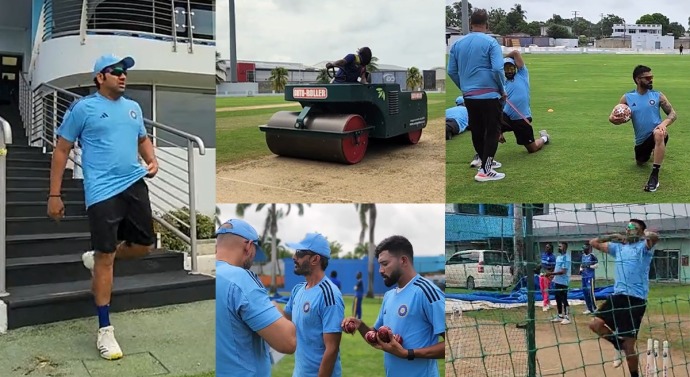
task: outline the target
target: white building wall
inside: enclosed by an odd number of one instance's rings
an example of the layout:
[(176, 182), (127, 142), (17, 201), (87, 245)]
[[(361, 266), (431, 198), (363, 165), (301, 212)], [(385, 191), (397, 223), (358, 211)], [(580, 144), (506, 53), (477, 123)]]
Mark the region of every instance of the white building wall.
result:
[(659, 34), (631, 34), (631, 46), (633, 49), (644, 50), (674, 50), (674, 36), (663, 36)]

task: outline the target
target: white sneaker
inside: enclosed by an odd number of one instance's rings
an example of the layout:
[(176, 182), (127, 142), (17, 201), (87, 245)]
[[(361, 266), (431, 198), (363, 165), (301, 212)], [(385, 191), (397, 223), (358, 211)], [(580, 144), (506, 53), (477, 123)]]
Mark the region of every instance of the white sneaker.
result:
[(622, 351), (617, 351), (617, 353), (616, 357), (613, 362), (613, 367), (616, 368), (620, 367), (622, 365), (622, 361), (624, 357), (625, 359), (625, 353)]
[(479, 182), (482, 182), (498, 180), (502, 179), (506, 176), (504, 175), (506, 174), (497, 172), (493, 169), (491, 169), (488, 173), (484, 173), (483, 170), (479, 170), (475, 176), (474, 179)]
[(568, 316), (565, 316), (561, 322), (561, 325), (566, 325), (571, 323), (571, 321), (570, 321)]
[[(470, 167), (474, 168), (481, 169), (482, 163), (481, 159), (476, 155), (475, 156), (475, 157), (470, 164)], [(492, 164), (492, 168), (495, 169), (499, 168), (503, 165), (499, 162), (494, 160)]]
[(116, 360), (122, 358), (123, 356), (121, 349), (115, 338), (114, 333), (114, 326), (109, 326), (98, 329), (97, 347), (100, 352), (101, 357), (108, 360)]
[(550, 308), (549, 306), (548, 306), (543, 306), (542, 310), (544, 311), (542, 312), (546, 312), (551, 309)]
[(582, 314), (587, 315), (591, 314), (592, 312), (588, 310), (584, 310)]
[(540, 137), (546, 137), (547, 141), (544, 142), (547, 144), (548, 144), (550, 140), (550, 136), (548, 134), (546, 130), (541, 130), (540, 132), (539, 130)]
[(559, 315), (555, 317), (550, 321), (553, 322), (562, 322), (564, 319), (565, 318), (560, 315)]
[(93, 275), (93, 271), (95, 263), (94, 256), (95, 252), (93, 251), (87, 251), (82, 254), (82, 260), (85, 267), (90, 270), (92, 275)]

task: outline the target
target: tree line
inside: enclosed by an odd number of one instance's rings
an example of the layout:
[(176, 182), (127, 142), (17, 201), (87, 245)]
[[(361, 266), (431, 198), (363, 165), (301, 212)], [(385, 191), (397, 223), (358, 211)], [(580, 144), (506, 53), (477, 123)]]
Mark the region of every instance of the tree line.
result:
[[(488, 10), (489, 18), (489, 27), (492, 33), (503, 35), (507, 35), (515, 33), (524, 33), (533, 36), (541, 36), (541, 26), (547, 26), (547, 36), (554, 38), (577, 38), (581, 36), (598, 39), (608, 37), (613, 33), (613, 24), (625, 24), (626, 20), (615, 14), (602, 15), (601, 19), (595, 23), (581, 17), (573, 18), (565, 18), (555, 13), (551, 18), (545, 21), (527, 21), (526, 12), (520, 4), (515, 4), (509, 11), (499, 8), (492, 8)], [(672, 33), (676, 39), (684, 35), (686, 28), (677, 22), (670, 22), (669, 18), (660, 13), (644, 14), (634, 24), (660, 24), (662, 28), (662, 34)], [(446, 7), (446, 27), (462, 27), (462, 2), (455, 2), (454, 4)], [(468, 3), (469, 15), (473, 12), (472, 4)], [(690, 30), (690, 17), (688, 17), (688, 27)], [(571, 34), (566, 27), (572, 27)]]

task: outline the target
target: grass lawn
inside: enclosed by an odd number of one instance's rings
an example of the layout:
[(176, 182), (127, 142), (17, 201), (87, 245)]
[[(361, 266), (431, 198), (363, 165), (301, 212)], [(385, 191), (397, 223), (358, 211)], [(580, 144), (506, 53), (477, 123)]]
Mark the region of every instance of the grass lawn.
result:
[[(258, 126), (266, 124), (274, 113), (278, 111), (299, 111), (302, 107), (295, 101), (295, 106), (287, 107), (242, 110), (236, 111), (224, 111), (216, 113), (216, 162), (218, 167), (224, 164), (235, 163), (263, 157), (272, 154), (265, 143), (265, 134), (259, 130)], [(283, 100), (283, 96), (270, 96), (266, 97), (244, 97), (216, 98), (216, 108), (235, 107), (240, 107), (290, 103)], [(444, 116), (445, 108), (445, 93), (428, 93), (428, 119), (430, 120)]]
[[(343, 333), (340, 348), (342, 375), (349, 377), (360, 377), (385, 376), (383, 365), (383, 353), (367, 345), (359, 334), (351, 335)], [(375, 322), (379, 312), (382, 298), (377, 298), (371, 299), (365, 298), (362, 305), (363, 320), (367, 325), (372, 326)], [(272, 377), (291, 377), (294, 367), (294, 355), (287, 355), (274, 366), (272, 373)], [(350, 316), (352, 308), (353, 296), (344, 296), (345, 306), (345, 315)], [(445, 360), (441, 359), (438, 361), (440, 377), (445, 375)]]
[[(687, 81), (679, 72), (685, 71), (690, 64), (690, 60), (674, 55), (590, 55), (584, 54), (562, 55), (538, 55), (524, 54), (530, 74), (531, 90), (531, 107), (536, 135), (540, 129), (546, 129), (552, 137), (550, 144), (536, 154), (528, 154), (524, 148), (516, 144), (514, 135), (506, 134), (507, 143), (500, 144), (496, 158), (504, 166), (498, 170), (507, 174), (502, 181), (480, 183), (473, 181), (474, 171), (468, 167), (474, 153), (470, 133), (463, 133), (446, 144), (446, 169), (447, 203), (496, 202), (585, 202), (589, 203), (610, 202), (685, 202), (690, 196), (690, 149), (685, 147), (690, 141), (690, 130), (685, 126), (690, 115), (690, 103), (686, 101)], [(632, 78), (633, 67), (641, 63), (652, 68), (655, 78), (654, 87), (665, 94), (673, 105), (679, 118), (669, 129), (670, 139), (660, 174), (660, 189), (653, 194), (642, 191), (651, 170), (651, 163), (642, 167), (635, 166), (633, 151), (634, 140), (631, 122), (615, 127), (607, 121), (610, 111), (625, 92), (634, 89)], [(460, 93), (448, 77), (446, 106), (454, 106), (454, 100)]]

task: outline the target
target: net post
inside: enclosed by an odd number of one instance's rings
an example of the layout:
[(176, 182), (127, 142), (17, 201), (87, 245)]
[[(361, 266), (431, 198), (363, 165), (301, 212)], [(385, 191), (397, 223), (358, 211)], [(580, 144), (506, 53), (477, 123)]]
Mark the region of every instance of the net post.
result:
[(535, 297), (534, 272), (536, 265), (536, 258), (534, 250), (533, 223), (533, 206), (530, 204), (523, 204), (524, 209), (523, 214), (525, 217), (524, 225), (525, 233), (525, 253), (526, 251), (525, 261), (527, 281), (527, 312), (528, 318), (526, 331), (528, 354), (528, 377), (536, 377), (536, 349), (535, 328), (536, 324), (535, 319)]

